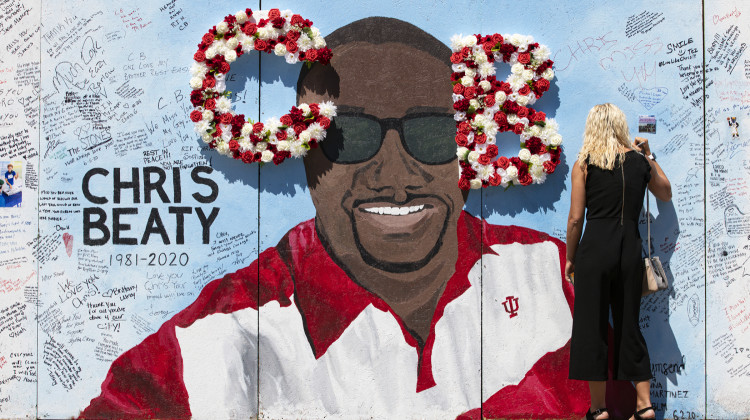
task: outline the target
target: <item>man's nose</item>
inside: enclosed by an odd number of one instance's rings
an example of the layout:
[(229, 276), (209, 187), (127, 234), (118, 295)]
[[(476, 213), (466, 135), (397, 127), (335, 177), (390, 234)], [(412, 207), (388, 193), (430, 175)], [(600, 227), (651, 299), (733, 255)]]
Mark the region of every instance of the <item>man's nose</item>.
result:
[(407, 201), (409, 192), (417, 191), (431, 180), (431, 176), (421, 168), (422, 164), (413, 158), (404, 148), (399, 134), (396, 129), (391, 129), (386, 132), (383, 144), (373, 160), (373, 164), (368, 172), (366, 183), (372, 189), (387, 194), (392, 194), (395, 202), (402, 203)]

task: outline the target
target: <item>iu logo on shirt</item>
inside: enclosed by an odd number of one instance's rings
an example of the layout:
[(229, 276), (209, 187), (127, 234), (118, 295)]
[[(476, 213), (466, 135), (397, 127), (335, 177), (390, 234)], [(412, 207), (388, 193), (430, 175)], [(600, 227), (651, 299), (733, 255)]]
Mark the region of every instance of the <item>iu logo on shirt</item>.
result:
[(512, 318), (518, 315), (519, 306), (518, 303), (518, 298), (513, 296), (508, 296), (504, 302), (503, 300), (503, 304), (505, 311), (509, 314), (509, 318)]

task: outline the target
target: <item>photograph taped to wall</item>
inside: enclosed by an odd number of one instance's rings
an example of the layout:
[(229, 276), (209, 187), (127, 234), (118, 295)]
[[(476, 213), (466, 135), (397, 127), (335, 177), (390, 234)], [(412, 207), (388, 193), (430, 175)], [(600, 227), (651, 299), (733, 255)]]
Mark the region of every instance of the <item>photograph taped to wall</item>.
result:
[(653, 115), (638, 115), (638, 133), (645, 133), (656, 134), (656, 117)]
[(0, 160), (2, 179), (0, 179), (0, 188), (2, 192), (0, 195), (0, 207), (21, 207), (23, 196), (24, 179), (23, 175), (24, 165), (24, 160), (12, 159), (14, 160)]

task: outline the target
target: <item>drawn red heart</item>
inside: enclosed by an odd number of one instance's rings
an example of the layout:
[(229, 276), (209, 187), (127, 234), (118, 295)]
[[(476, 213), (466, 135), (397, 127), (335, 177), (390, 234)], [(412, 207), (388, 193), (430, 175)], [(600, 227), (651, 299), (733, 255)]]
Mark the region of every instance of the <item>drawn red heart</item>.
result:
[(61, 236), (63, 236), (63, 240), (68, 257), (71, 257), (73, 249), (73, 236), (66, 232)]

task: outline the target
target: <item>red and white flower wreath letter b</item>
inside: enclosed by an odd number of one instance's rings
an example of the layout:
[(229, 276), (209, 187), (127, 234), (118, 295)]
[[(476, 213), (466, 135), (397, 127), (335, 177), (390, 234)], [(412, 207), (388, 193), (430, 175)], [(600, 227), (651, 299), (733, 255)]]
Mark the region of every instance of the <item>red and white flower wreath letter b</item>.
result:
[[(456, 141), (458, 146), (457, 153), (461, 169), (459, 185), (462, 189), (496, 186), (525, 185), (544, 182), (547, 174), (553, 173), (560, 160), (562, 139), (555, 121), (546, 117), (545, 113), (536, 111), (530, 106), (547, 91), (554, 76), (549, 48), (534, 42), (531, 36), (494, 34), (487, 36), (475, 35), (463, 36), (457, 35), (451, 38), (453, 98), (457, 128)], [(500, 151), (495, 143), (497, 132), (512, 131), (520, 136), (521, 149), (516, 157), (497, 157)], [(495, 78), (496, 69), (493, 64), (497, 59), (511, 64), (511, 73), (503, 83)]]
[(268, 119), (265, 124), (246, 119), (244, 115), (234, 113), (225, 82), (225, 75), (229, 72), (231, 63), (244, 53), (255, 50), (283, 56), (290, 65), (301, 61), (328, 64), (332, 55), (318, 29), (312, 26), (312, 22), (288, 10), (273, 9), (253, 12), (247, 9), (228, 16), (204, 35), (195, 55), (190, 84), (192, 89), (191, 102), (195, 108), (190, 114), (196, 130), (207, 144), (222, 154), (247, 162), (273, 162), (278, 165), (287, 158), (304, 156), (309, 149), (324, 139), (332, 118), (336, 113), (336, 107), (330, 102), (302, 104), (281, 117)]

